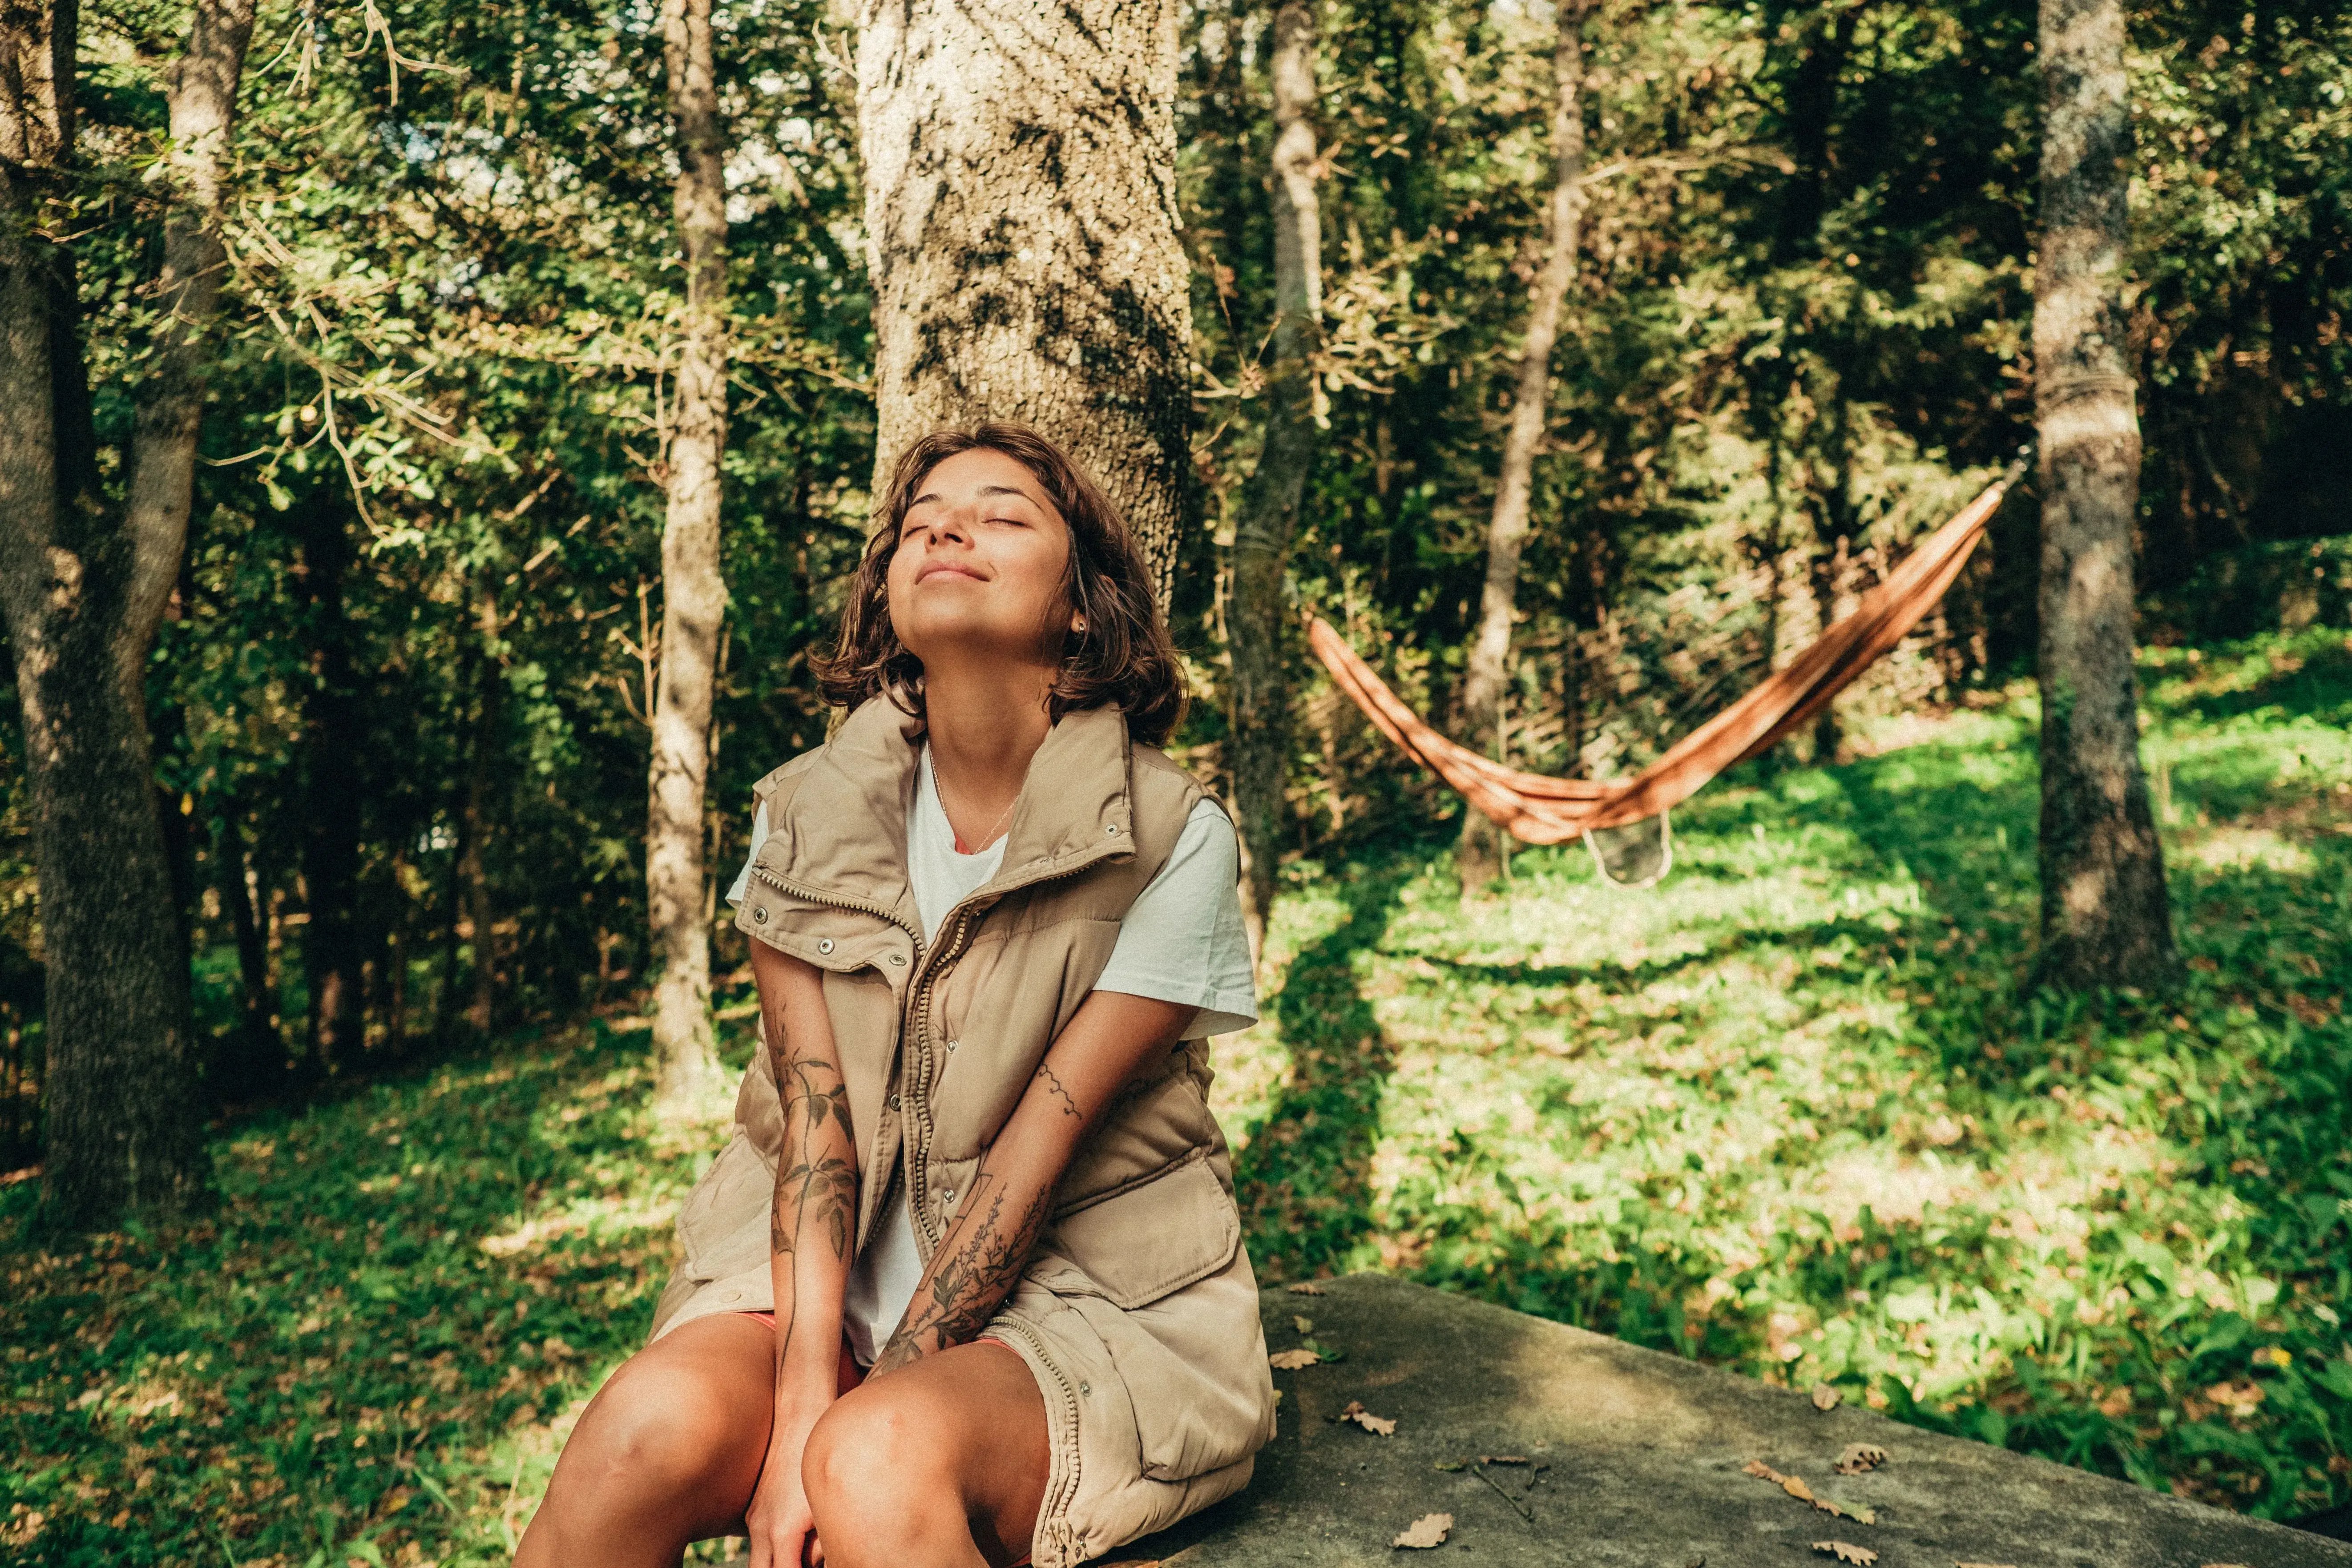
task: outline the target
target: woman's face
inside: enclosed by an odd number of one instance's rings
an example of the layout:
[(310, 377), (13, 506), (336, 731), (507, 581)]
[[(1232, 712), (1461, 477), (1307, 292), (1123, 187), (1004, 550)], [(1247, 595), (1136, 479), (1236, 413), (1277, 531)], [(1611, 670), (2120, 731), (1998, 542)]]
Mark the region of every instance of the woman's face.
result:
[(1052, 665), (1069, 619), (1061, 587), (1072, 544), (1067, 524), (1028, 468), (1001, 452), (975, 448), (943, 459), (926, 474), (905, 514), (887, 576), (887, 607), (898, 639), (929, 668), (942, 659), (999, 658), (1029, 665)]

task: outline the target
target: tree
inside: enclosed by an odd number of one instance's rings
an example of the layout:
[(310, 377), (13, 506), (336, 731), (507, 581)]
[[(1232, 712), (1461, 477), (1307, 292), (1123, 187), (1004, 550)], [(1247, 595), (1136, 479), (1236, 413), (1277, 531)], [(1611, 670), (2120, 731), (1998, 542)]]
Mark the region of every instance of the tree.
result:
[(2138, 752), (2134, 646), (2133, 536), (2141, 456), (2124, 303), (2132, 151), (2121, 0), (2041, 0), (2039, 45), (2047, 101), (2042, 155), (2042, 230), (2034, 281), (2033, 343), (2043, 489), (2040, 595), (2042, 978), (2069, 987), (2152, 984), (2171, 971), (2173, 950), (2160, 847)]
[(1284, 781), (1291, 744), (1284, 647), (1286, 572), (1305, 487), (1317, 448), (1315, 360), (1321, 303), (1320, 218), (1316, 187), (1317, 17), (1312, 0), (1287, 0), (1276, 13), (1272, 79), (1276, 132), (1270, 161), (1275, 263), (1273, 363), (1265, 385), (1265, 431), (1262, 452), (1242, 495), (1233, 549), (1232, 598), (1226, 616), (1232, 663), (1233, 725), (1229, 745), (1241, 830), (1254, 952), (1258, 949), (1270, 907), (1286, 811)]
[(655, 998), (655, 1042), (659, 1068), (658, 1110), (667, 1117), (683, 1118), (709, 1102), (722, 1079), (710, 1018), (709, 937), (706, 900), (704, 801), (709, 764), (714, 679), (727, 592), (720, 570), (721, 458), (725, 440), (727, 374), (724, 142), (719, 121), (709, 0), (666, 0), (663, 11), (667, 79), (678, 143), (675, 205), (687, 283), (667, 458), (667, 508), (662, 539), (663, 605), (659, 682), (654, 703), (646, 854), (648, 913), (659, 972)]
[(1178, 240), (1175, 187), (1178, 7), (1174, 0), (1076, 0), (1048, 8), (1021, 0), (863, 0), (856, 64), (859, 125), (866, 181), (866, 263), (876, 330), (877, 476), (886, 476), (907, 444), (933, 426), (993, 416), (1024, 420), (1073, 450), (1121, 508), (1155, 570), (1165, 603), (1189, 507), (1191, 323), (1186, 260)]
[[(1521, 555), (1528, 530), (1534, 458), (1544, 436), (1551, 386), (1550, 363), (1565, 297), (1576, 273), (1579, 225), (1584, 203), (1582, 188), (1585, 142), (1580, 99), (1584, 75), (1583, 30), (1591, 0), (1560, 0), (1557, 9), (1552, 135), (1555, 179), (1544, 222), (1546, 258), (1534, 283), (1512, 412), (1487, 530), (1486, 567), (1476, 630), (1468, 655), (1460, 708), (1473, 744), (1493, 743), (1498, 751)], [(1465, 896), (1482, 889), (1498, 871), (1499, 830), (1475, 809), (1465, 809), (1456, 863)]]
[(45, 1197), (56, 1222), (79, 1229), (109, 1225), (127, 1210), (173, 1211), (191, 1205), (205, 1188), (185, 947), (156, 806), (144, 698), (147, 655), (180, 565), (187, 528), (205, 374), (226, 258), (220, 237), (225, 157), (253, 19), (253, 0), (198, 0), (170, 90), (161, 268), (120, 502), (105, 487), (80, 334), (75, 253), (60, 240), (81, 184), (76, 142), (76, 5), (60, 0), (0, 8), (0, 598), (17, 673), (32, 791), (47, 973)]

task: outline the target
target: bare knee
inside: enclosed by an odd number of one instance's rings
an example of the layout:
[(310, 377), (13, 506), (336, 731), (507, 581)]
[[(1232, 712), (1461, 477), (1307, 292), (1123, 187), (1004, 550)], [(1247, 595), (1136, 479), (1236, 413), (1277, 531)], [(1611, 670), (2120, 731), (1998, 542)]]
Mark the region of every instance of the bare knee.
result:
[(813, 1428), (803, 1457), (802, 1480), (828, 1563), (848, 1568), (869, 1563), (919, 1562), (935, 1542), (970, 1540), (968, 1512), (953, 1459), (939, 1438), (937, 1425), (924, 1420), (918, 1403), (886, 1397), (877, 1391), (862, 1399), (853, 1394), (835, 1404)]

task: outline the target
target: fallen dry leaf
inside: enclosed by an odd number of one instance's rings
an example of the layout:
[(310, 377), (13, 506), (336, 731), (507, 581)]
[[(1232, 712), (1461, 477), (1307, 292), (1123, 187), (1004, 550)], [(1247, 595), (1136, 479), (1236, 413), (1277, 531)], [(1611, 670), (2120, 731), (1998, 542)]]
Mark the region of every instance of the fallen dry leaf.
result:
[(1379, 1416), (1366, 1410), (1358, 1401), (1350, 1400), (1335, 1419), (1343, 1422), (1352, 1421), (1367, 1431), (1380, 1436), (1393, 1436), (1397, 1424), (1394, 1419)]
[(1285, 1287), (1289, 1293), (1307, 1296), (1321, 1296), (1327, 1293), (1322, 1286), (1312, 1281), (1297, 1281)]
[(1294, 1315), (1292, 1321), (1295, 1331), (1302, 1336), (1311, 1334), (1314, 1328), (1313, 1321), (1307, 1317)]
[(1530, 1462), (1527, 1456), (1512, 1455), (1481, 1455), (1478, 1461), (1484, 1464), (1522, 1466)]
[(2016, 1568), (2013, 1564), (1962, 1562), (1955, 1563), (1955, 1568)]
[(1269, 1365), (1276, 1370), (1296, 1370), (1318, 1364), (1321, 1359), (1314, 1351), (1301, 1349), (1294, 1349), (1273, 1352), (1269, 1357)]
[(1838, 1541), (1822, 1541), (1811, 1542), (1813, 1551), (1833, 1556), (1841, 1563), (1859, 1565), (1864, 1568), (1877, 1562), (1878, 1554), (1875, 1551)]
[(1393, 1539), (1392, 1546), (1399, 1548), (1429, 1549), (1444, 1544), (1454, 1523), (1454, 1516), (1447, 1513), (1432, 1513), (1422, 1517)]
[(1744, 1468), (1743, 1473), (1768, 1480), (1779, 1486), (1789, 1495), (1832, 1516), (1867, 1524), (1875, 1524), (1874, 1510), (1865, 1508), (1850, 1508), (1815, 1494), (1802, 1479), (1792, 1475), (1785, 1475), (1759, 1461), (1750, 1461)]
[(1811, 1401), (1817, 1410), (1826, 1413), (1837, 1407), (1841, 1401), (1841, 1395), (1836, 1389), (1824, 1383), (1815, 1384), (1811, 1392)]
[(1889, 1455), (1883, 1447), (1864, 1443), (1854, 1443), (1847, 1446), (1832, 1467), (1836, 1474), (1857, 1475), (1866, 1473), (1885, 1463)]

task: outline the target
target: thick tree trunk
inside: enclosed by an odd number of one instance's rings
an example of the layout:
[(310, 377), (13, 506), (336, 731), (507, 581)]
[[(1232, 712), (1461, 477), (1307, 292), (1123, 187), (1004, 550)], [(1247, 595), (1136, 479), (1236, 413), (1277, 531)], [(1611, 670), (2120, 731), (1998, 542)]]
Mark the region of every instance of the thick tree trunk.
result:
[(1157, 574), (1165, 604), (1189, 508), (1190, 325), (1186, 258), (1179, 243), (1175, 184), (1178, 4), (1169, 0), (861, 0), (857, 72), (870, 282), (877, 330), (877, 475), (886, 475), (908, 443), (934, 426), (992, 417), (1024, 420), (1072, 450), (1121, 507)]
[(2041, 0), (2040, 52), (2047, 95), (2042, 171), (2042, 232), (2035, 274), (2034, 345), (2043, 491), (2040, 598), (2042, 979), (2068, 987), (2157, 984), (2172, 972), (2173, 949), (2161, 855), (2138, 752), (2134, 647), (2133, 531), (2141, 453), (2123, 303), (2131, 142), (2125, 58), (2126, 28), (2120, 0)]
[(724, 152), (716, 103), (709, 0), (667, 0), (664, 10), (668, 79), (679, 163), (674, 205), (684, 256), (688, 292), (667, 463), (667, 506), (662, 549), (664, 601), (658, 685), (653, 707), (646, 865), (650, 934), (656, 964), (654, 1035), (658, 1068), (656, 1114), (671, 1121), (691, 1118), (714, 1104), (723, 1079), (709, 1014), (710, 971), (704, 813), (718, 643), (728, 596), (720, 571), (720, 467), (726, 420)]
[(1270, 909), (1283, 825), (1289, 724), (1285, 650), (1285, 575), (1305, 486), (1318, 445), (1314, 409), (1314, 363), (1320, 306), (1319, 210), (1316, 187), (1317, 17), (1311, 0), (1288, 0), (1276, 12), (1273, 83), (1276, 133), (1271, 161), (1275, 253), (1274, 361), (1265, 391), (1266, 420), (1263, 454), (1243, 492), (1234, 539), (1227, 619), (1234, 692), (1230, 757), (1240, 824), (1253, 952), (1261, 951), (1264, 923)]
[[(1554, 59), (1555, 98), (1552, 134), (1556, 180), (1545, 221), (1547, 256), (1533, 289), (1513, 410), (1488, 527), (1486, 571), (1477, 628), (1469, 654), (1460, 704), (1470, 745), (1493, 744), (1498, 732), (1507, 680), (1520, 559), (1528, 532), (1534, 458), (1543, 437), (1551, 380), (1550, 361), (1567, 292), (1575, 277), (1585, 147), (1580, 96), (1584, 78), (1583, 32), (1591, 0), (1559, 0)], [(1466, 808), (1456, 859), (1465, 895), (1476, 894), (1497, 874), (1502, 846), (1499, 830), (1477, 811)]]
[(207, 237), (217, 253), (218, 171), (251, 22), (251, 0), (201, 0), (170, 96), (169, 210), (159, 297), (172, 310), (141, 398), (128, 468), (128, 506), (112, 507), (100, 484), (70, 253), (43, 236), (73, 161), (76, 7), (68, 1), (0, 8), (0, 595), (19, 677), (47, 963), (45, 1197), (53, 1221), (73, 1229), (110, 1226), (128, 1211), (184, 1209), (205, 1185), (185, 945), (153, 790), (143, 695), (145, 660), (174, 575), (187, 522), (188, 485), (163, 482), (171, 468), (191, 473), (206, 332), (215, 308), (219, 268), (201, 260)]
[(302, 957), (309, 1004), (307, 1034), (309, 1070), (326, 1072), (362, 1043), (362, 969), (364, 957), (357, 917), (362, 829), (353, 770), (368, 751), (368, 732), (343, 597), (344, 581), (353, 557), (349, 505), (340, 491), (314, 492), (300, 507), (301, 594), (310, 615), (310, 686), (305, 694), (303, 875), (308, 919), (302, 932)]

